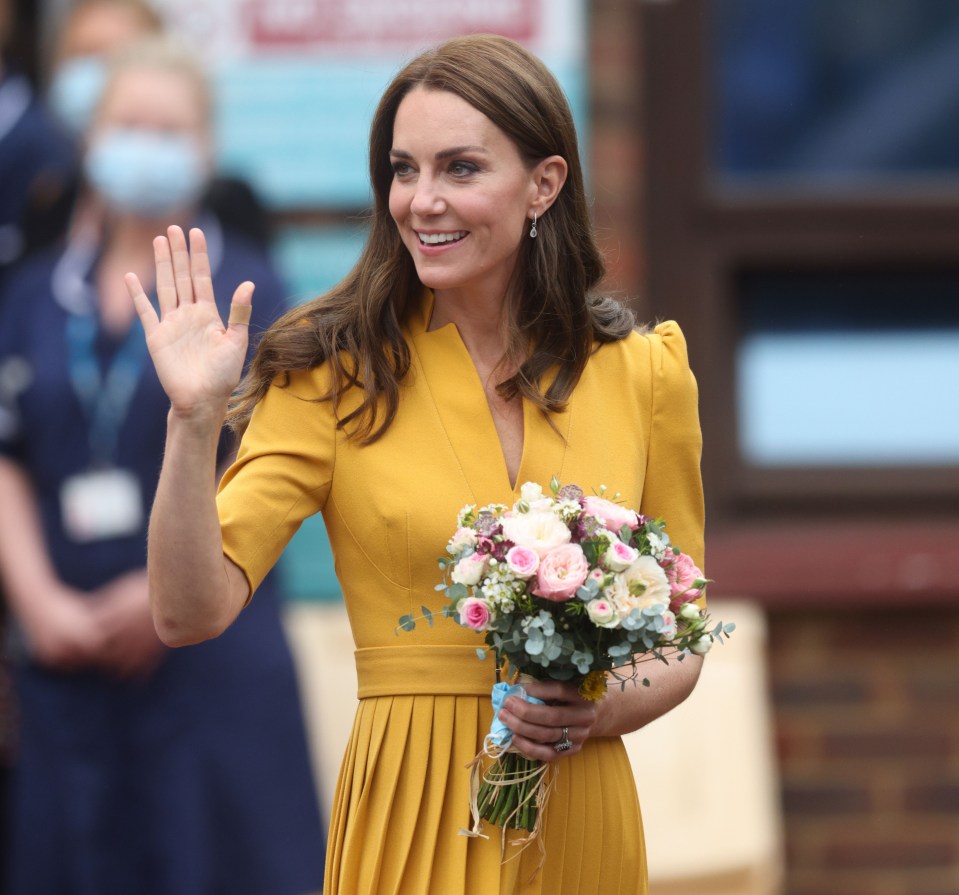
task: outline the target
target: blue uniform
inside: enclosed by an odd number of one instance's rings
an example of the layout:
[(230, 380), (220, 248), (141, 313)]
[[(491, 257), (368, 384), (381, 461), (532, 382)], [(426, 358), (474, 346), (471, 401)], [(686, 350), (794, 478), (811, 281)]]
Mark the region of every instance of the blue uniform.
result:
[[(62, 673), (38, 667), (23, 643), (14, 670), (20, 713), (20, 741), (12, 789), (9, 895), (299, 895), (321, 889), (324, 841), (292, 661), (281, 626), (278, 590), (270, 583), (220, 638), (200, 645), (169, 651), (149, 681), (120, 681), (98, 672)], [(0, 305), (0, 452), (23, 465), (35, 488), (49, 552), (63, 582), (86, 591), (145, 565), (146, 519), (131, 533), (79, 543), (69, 532), (60, 507), (64, 481), (89, 469), (92, 459), (89, 417), (76, 389), (75, 356), (68, 344), (70, 321), (90, 310), (95, 254), (73, 245), (64, 253), (38, 256), (12, 273)], [(161, 467), (168, 403), (148, 357), (139, 358), (132, 394), (119, 426), (113, 463), (135, 475), (148, 509)], [(225, 316), (234, 287), (247, 278), (257, 283), (250, 337), (261, 331), (282, 304), (281, 287), (259, 250), (204, 220), (220, 310)], [(127, 344), (98, 332), (91, 346), (100, 370), (108, 370)]]
[(42, 204), (59, 196), (76, 173), (76, 151), (71, 141), (55, 123), (37, 99), (27, 79), (15, 73), (0, 76), (0, 276), (20, 255), (22, 248), (21, 218), (29, 201)]

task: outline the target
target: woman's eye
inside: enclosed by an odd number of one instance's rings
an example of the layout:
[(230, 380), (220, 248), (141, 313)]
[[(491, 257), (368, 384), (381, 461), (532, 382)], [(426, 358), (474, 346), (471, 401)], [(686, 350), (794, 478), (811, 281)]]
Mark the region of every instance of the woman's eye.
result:
[(405, 176), (406, 174), (410, 173), (411, 169), (410, 165), (406, 162), (396, 161), (391, 164), (392, 169), (394, 176), (399, 177)]
[(450, 164), (450, 173), (457, 177), (464, 177), (475, 173), (479, 170), (475, 164), (463, 161), (456, 161)]

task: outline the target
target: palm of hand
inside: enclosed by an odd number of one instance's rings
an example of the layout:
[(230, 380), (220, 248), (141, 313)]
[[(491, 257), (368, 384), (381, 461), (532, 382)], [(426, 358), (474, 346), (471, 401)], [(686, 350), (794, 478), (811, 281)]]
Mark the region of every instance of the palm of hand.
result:
[(225, 328), (214, 303), (193, 303), (179, 306), (165, 314), (157, 327), (147, 334), (147, 344), (162, 385), (175, 409), (189, 410), (201, 403), (221, 403), (227, 399), (239, 381), (246, 353), (247, 336), (232, 328)]

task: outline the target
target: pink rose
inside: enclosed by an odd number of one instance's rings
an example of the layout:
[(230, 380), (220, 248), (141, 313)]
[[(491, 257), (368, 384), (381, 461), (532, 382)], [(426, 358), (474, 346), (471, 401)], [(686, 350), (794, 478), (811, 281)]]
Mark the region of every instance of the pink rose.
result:
[(566, 544), (551, 550), (542, 557), (537, 573), (537, 583), (533, 589), (533, 593), (550, 600), (559, 602), (569, 600), (575, 595), (576, 591), (584, 582), (589, 572), (588, 564), (582, 549), (578, 544)]
[[(670, 588), (671, 604), (688, 602), (698, 597), (701, 589), (693, 589), (694, 582), (703, 578), (703, 574), (688, 554), (674, 551), (667, 556), (667, 562), (662, 563)], [(686, 599), (679, 599), (685, 595)]]
[(637, 559), (639, 555), (638, 551), (634, 548), (616, 539), (610, 546), (604, 555), (604, 561), (608, 568), (615, 572), (620, 572), (625, 570), (631, 566)]
[(476, 631), (487, 631), (493, 620), (493, 613), (488, 603), (480, 598), (470, 597), (460, 601), (457, 608), (462, 624)]
[(634, 531), (639, 525), (639, 520), (637, 515), (634, 511), (605, 499), (594, 496), (586, 496), (583, 502), (584, 511), (600, 520), (608, 530), (618, 533), (625, 525)]
[(507, 553), (505, 558), (508, 567), (513, 574), (520, 578), (525, 579), (531, 578), (537, 571), (539, 564), (539, 557), (535, 550), (520, 546), (513, 546)]

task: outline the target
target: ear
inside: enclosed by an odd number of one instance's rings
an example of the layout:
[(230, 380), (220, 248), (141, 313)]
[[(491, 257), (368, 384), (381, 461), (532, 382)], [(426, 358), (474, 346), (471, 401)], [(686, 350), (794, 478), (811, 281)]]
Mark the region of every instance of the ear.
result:
[(533, 199), (529, 211), (530, 219), (535, 211), (536, 216), (542, 216), (555, 201), (566, 181), (568, 170), (567, 160), (557, 154), (541, 160), (534, 168), (531, 177), (534, 189)]

